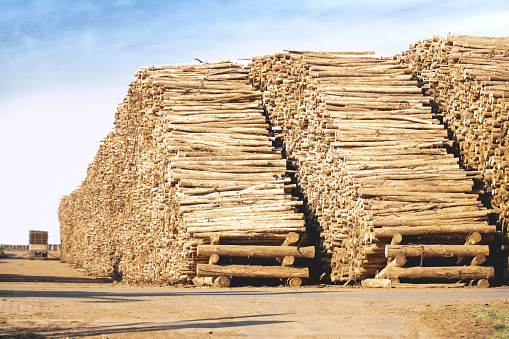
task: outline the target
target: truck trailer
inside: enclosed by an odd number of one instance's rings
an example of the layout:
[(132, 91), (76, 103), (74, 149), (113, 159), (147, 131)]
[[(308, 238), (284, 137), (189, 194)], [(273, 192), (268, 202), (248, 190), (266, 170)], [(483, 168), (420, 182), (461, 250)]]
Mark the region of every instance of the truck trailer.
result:
[(29, 230), (29, 259), (47, 259), (48, 255), (48, 231), (43, 231)]

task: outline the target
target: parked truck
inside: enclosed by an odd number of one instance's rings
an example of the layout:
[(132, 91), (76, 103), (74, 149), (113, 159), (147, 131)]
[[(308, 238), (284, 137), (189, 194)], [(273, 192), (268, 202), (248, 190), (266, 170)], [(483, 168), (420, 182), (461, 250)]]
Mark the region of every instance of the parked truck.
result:
[(48, 255), (48, 231), (43, 231), (29, 230), (29, 259), (47, 259)]

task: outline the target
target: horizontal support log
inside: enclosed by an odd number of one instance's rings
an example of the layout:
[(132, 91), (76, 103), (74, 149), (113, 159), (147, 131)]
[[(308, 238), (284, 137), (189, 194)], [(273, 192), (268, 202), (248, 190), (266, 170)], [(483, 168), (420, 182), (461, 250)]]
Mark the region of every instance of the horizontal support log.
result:
[(288, 234), (288, 230), (277, 232), (273, 231), (268, 232), (246, 231), (213, 232), (209, 232), (197, 233), (193, 234), (193, 238), (200, 239), (204, 239), (209, 240), (211, 236), (215, 236), (220, 235), (221, 241), (225, 240), (229, 240), (237, 242), (240, 241), (248, 243), (253, 242), (259, 243), (264, 242), (272, 244), (279, 244), (283, 242)]
[(309, 278), (309, 272), (308, 268), (285, 267), (281, 266), (270, 266), (248, 265), (227, 265), (225, 266), (221, 265), (199, 264), (197, 266), (197, 277), (208, 277), (225, 276), (232, 277), (255, 278)]
[[(398, 217), (391, 217), (393, 216), (385, 217), (380, 216), (372, 223), (376, 227), (403, 225), (401, 226), (409, 226), (413, 225), (418, 226), (423, 226), (431, 224), (440, 224), (448, 220), (450, 225), (454, 223), (450, 220), (461, 219), (465, 220), (468, 219), (486, 219), (489, 211), (485, 210), (469, 211), (464, 211), (460, 212), (452, 211), (451, 212), (446, 209), (439, 209), (430, 213), (422, 212), (412, 212), (400, 213)], [(423, 217), (428, 220), (422, 220)]]
[(495, 274), (493, 267), (475, 266), (453, 266), (449, 267), (412, 267), (408, 268), (394, 267), (386, 271), (386, 275), (388, 279), (449, 279), (447, 280), (455, 279), (459, 280), (464, 279), (493, 279)]
[(276, 168), (281, 167), (286, 168), (286, 159), (271, 159), (265, 160), (261, 159), (251, 160), (202, 160), (190, 158), (184, 158), (178, 161), (174, 161), (173, 168), (185, 168), (185, 166), (196, 166), (198, 165), (206, 167), (204, 168), (213, 167), (227, 168), (248, 167), (263, 167)]
[(361, 283), (362, 287), (373, 288), (384, 288), (391, 287), (391, 285), (392, 281), (389, 279), (375, 278), (373, 279), (365, 279), (361, 281)]
[[(201, 217), (203, 216), (195, 217), (187, 217), (185, 220), (187, 226), (220, 226), (223, 224), (244, 223), (248, 223), (252, 221), (258, 223), (269, 222), (276, 223), (281, 221), (296, 220), (304, 220), (303, 214), (294, 213), (293, 211), (286, 211), (278, 213), (273, 213), (262, 211), (262, 213), (256, 213), (237, 215), (229, 215), (214, 217), (215, 216)], [(215, 210), (211, 210), (211, 214), (213, 214)]]
[(386, 257), (395, 257), (400, 254), (402, 254), (408, 257), (474, 257), (477, 255), (482, 254), (488, 256), (489, 254), (489, 245), (387, 245), (385, 251)]
[(194, 277), (192, 281), (194, 285), (198, 286), (209, 285), (207, 286), (225, 287), (229, 287), (230, 283), (230, 279), (228, 277), (224, 276), (220, 276), (218, 277)]
[(336, 89), (345, 92), (357, 92), (376, 93), (380, 93), (403, 94), (422, 94), (422, 90), (418, 87), (402, 86), (375, 86), (370, 85), (366, 86), (341, 86)]
[(288, 182), (291, 180), (274, 180), (266, 181), (268, 180), (259, 179), (256, 181), (244, 180), (246, 181), (234, 181), (211, 179), (180, 179), (178, 184), (182, 187), (203, 188), (216, 188), (229, 187), (230, 189), (235, 186), (239, 188), (247, 188), (266, 184), (275, 183), (279, 183)]
[(281, 154), (245, 154), (247, 155), (231, 156), (213, 156), (191, 157), (175, 157), (166, 159), (170, 162), (179, 162), (181, 161), (186, 162), (191, 161), (202, 162), (209, 162), (207, 161), (214, 162), (245, 161), (265, 161), (269, 162), (272, 161), (277, 162), (281, 161)]
[(374, 228), (374, 234), (375, 238), (392, 238), (393, 235), (400, 234), (404, 236), (435, 235), (442, 234), (468, 234), (474, 232), (478, 232), (482, 234), (492, 234), (496, 233), (496, 226), (484, 224), (471, 224), (473, 225), (443, 226), (416, 226), (410, 227), (406, 226), (394, 227), (390, 227)]
[(220, 256), (234, 257), (265, 258), (279, 258), (287, 256), (292, 256), (296, 258), (314, 258), (315, 254), (315, 247), (313, 246), (302, 247), (288, 246), (259, 246), (237, 245), (198, 245), (197, 254), (199, 256), (209, 256), (213, 254), (217, 254)]
[(191, 227), (187, 227), (187, 231), (192, 234), (201, 233), (211, 233), (234, 232), (243, 231), (247, 232), (251, 231), (262, 232), (275, 232), (280, 233), (285, 232), (293, 232), (304, 233), (306, 229), (304, 225), (304, 221), (284, 222), (280, 222), (276, 224), (262, 224), (264, 223), (256, 224), (212, 226)]

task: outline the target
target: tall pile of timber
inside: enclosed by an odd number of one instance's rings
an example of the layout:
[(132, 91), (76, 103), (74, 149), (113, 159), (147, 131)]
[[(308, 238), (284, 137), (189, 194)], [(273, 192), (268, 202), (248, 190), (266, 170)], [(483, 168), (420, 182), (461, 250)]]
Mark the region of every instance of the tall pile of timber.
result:
[(408, 67), (421, 83), (433, 100), (437, 113), (443, 119), (458, 145), (461, 160), (465, 167), (479, 171), (482, 175), (486, 191), (492, 195), (491, 204), (493, 210), (498, 213), (498, 224), (505, 250), (505, 261), (509, 244), (509, 228), (508, 224), (509, 210), (509, 150), (509, 137), (507, 133), (509, 126), (509, 102), (505, 101), (509, 94), (509, 38), (496, 38), (449, 35), (445, 38), (435, 37), (410, 45), (410, 49), (399, 57), (403, 64)]
[(284, 146), (288, 160), (294, 164), (296, 182), (305, 199), (307, 218), (320, 230), (320, 252), (332, 281), (344, 282), (375, 277), (406, 280), (433, 279), (492, 279), (494, 274), (493, 266), (480, 266), (489, 251), (486, 242), (492, 238), (496, 228), (487, 223), (488, 210), (478, 201), (478, 193), (472, 189), (475, 174), (460, 169), (457, 158), (447, 152), (449, 141), (446, 130), (432, 116), (431, 109), (408, 68), (404, 67), (396, 60), (372, 57), (367, 53), (333, 53), (290, 51), (253, 59), (250, 75), (252, 85), (264, 92), (263, 102), (273, 127)]
[(131, 283), (166, 284), (185, 282), (197, 276), (205, 278), (223, 277), (222, 284), (231, 276), (294, 278), (293, 285), (309, 275), (308, 268), (293, 267), (295, 258), (314, 257), (314, 248), (297, 247), (306, 228), (302, 213), (296, 211), (302, 202), (288, 194), (292, 187), (286, 175), (286, 161), (272, 144), (261, 101), (261, 93), (249, 86), (246, 69), (226, 61), (199, 65), (152, 67), (140, 69), (115, 117), (115, 128), (104, 138), (97, 154), (87, 171), (87, 176), (80, 187), (62, 199), (59, 209), (63, 258), (91, 275), (111, 277)]

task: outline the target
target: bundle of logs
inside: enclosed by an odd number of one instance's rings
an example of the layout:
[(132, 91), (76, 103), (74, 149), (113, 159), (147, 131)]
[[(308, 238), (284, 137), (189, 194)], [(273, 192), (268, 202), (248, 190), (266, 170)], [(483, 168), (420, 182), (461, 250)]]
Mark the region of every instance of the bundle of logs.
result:
[[(315, 240), (326, 275), (333, 282), (363, 281), (368, 285), (383, 285), (390, 281), (469, 280), (485, 287), (494, 276), (493, 250), (500, 251), (500, 236), (508, 243), (509, 189), (507, 182), (508, 105), (503, 101), (509, 90), (509, 38), (479, 38), (451, 35), (420, 41), (395, 58), (375, 58), (372, 52), (322, 52), (292, 51), (254, 58), (249, 70), (227, 61), (195, 65), (150, 67), (141, 69), (116, 113), (114, 129), (104, 138), (81, 186), (62, 200), (59, 207), (63, 259), (93, 275), (135, 283), (164, 285), (185, 282), (228, 286), (230, 277), (285, 278), (294, 287), (310, 275), (304, 259), (315, 258), (315, 247), (304, 245)], [(492, 193), (490, 209), (483, 207), (478, 195)], [(487, 221), (491, 210), (499, 214), (498, 228)], [(473, 183), (484, 182), (484, 189)]]
[(273, 145), (261, 102), (261, 93), (249, 86), (246, 69), (226, 61), (217, 63), (183, 66), (148, 67), (139, 71), (115, 117), (115, 129), (104, 139), (81, 187), (62, 199), (59, 209), (63, 258), (92, 275), (112, 277), (129, 283), (170, 284), (188, 281), (194, 278), (194, 283), (211, 283), (227, 286), (231, 277), (289, 278), (292, 285), (299, 285), (302, 278), (309, 278), (308, 268), (294, 267), (295, 259), (314, 257), (314, 247), (300, 247), (306, 229), (303, 214), (296, 211), (301, 203), (289, 193), (292, 187), (287, 176), (286, 161)]
[(254, 58), (250, 70), (251, 84), (264, 92), (263, 103), (289, 161), (296, 171), (295, 180), (305, 200), (307, 221), (319, 230), (320, 254), (332, 281), (347, 282), (377, 277), (395, 280), (456, 280), (469, 279), (485, 283), (494, 276), (493, 266), (482, 266), (490, 252), (486, 244), (497, 230), (487, 222), (488, 211), (479, 201), (478, 193), (473, 188), (473, 180), (479, 173), (461, 170), (457, 159), (446, 150), (450, 145), (446, 129), (432, 117), (429, 99), (424, 97), (409, 69), (396, 60), (371, 57), (372, 52), (323, 53), (296, 51)]
[(409, 50), (398, 57), (420, 82), (432, 99), (438, 113), (453, 135), (459, 149), (460, 158), (465, 167), (481, 172), (486, 192), (492, 196), (491, 207), (498, 215), (498, 225), (500, 229), (506, 261), (509, 242), (508, 234), (509, 200), (509, 150), (509, 137), (507, 133), (509, 126), (509, 103), (504, 100), (509, 94), (509, 38), (493, 38), (456, 35), (449, 35), (445, 38), (435, 37), (412, 44)]

